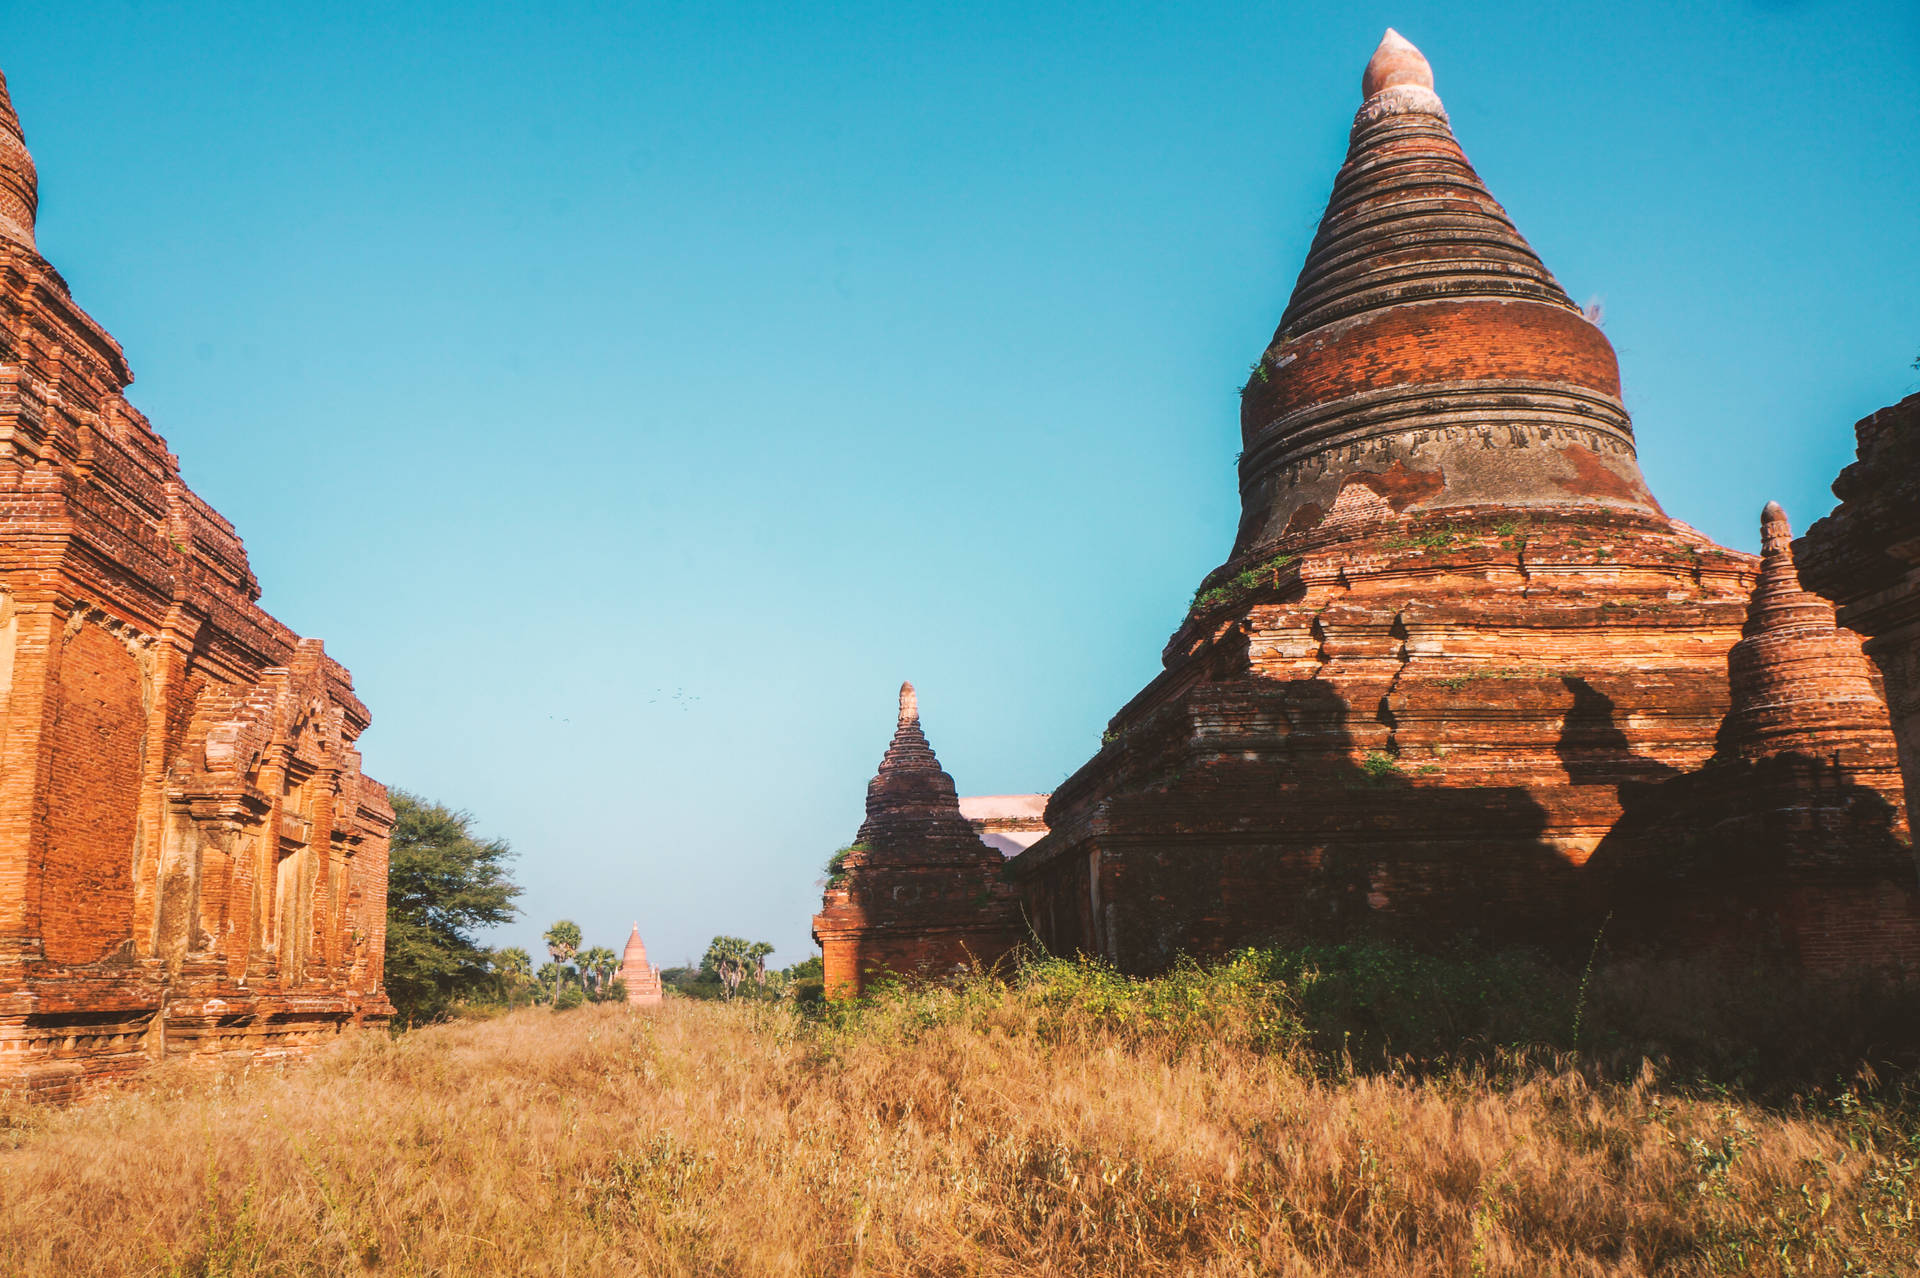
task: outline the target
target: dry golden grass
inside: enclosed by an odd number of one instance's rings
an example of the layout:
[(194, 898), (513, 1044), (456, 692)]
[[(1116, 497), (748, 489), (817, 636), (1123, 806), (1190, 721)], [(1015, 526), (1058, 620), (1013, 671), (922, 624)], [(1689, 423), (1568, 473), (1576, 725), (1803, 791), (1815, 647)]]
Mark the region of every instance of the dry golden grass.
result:
[(1353, 1075), (1272, 1042), (1256, 1008), (1231, 1009), (1245, 1032), (1210, 1032), (1224, 1021), (1087, 1012), (1072, 999), (983, 981), (967, 991), (900, 994), (855, 1014), (812, 1022), (778, 1005), (673, 1002), (653, 1014), (598, 1006), (560, 1015), (537, 1009), (388, 1038), (368, 1034), (282, 1072), (155, 1074), (145, 1086), (67, 1111), (7, 1109), (0, 1120), (0, 1270), (10, 1274), (851, 1275), (1920, 1273), (1913, 1133), (1868, 1109), (1798, 1114), (1672, 1092), (1651, 1081), (1596, 1085), (1569, 1067), (1514, 1068), (1509, 1074)]

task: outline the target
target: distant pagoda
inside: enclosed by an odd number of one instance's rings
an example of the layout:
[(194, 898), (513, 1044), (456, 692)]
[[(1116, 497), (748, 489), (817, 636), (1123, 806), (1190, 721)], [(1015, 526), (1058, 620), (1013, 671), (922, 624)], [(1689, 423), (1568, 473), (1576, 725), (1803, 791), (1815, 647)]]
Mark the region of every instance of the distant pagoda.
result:
[(662, 1003), (662, 986), (659, 968), (649, 962), (646, 949), (636, 921), (624, 949), (617, 979), (624, 984), (628, 1004), (636, 1006), (652, 1006)]
[(1666, 518), (1641, 476), (1611, 344), (1553, 278), (1464, 157), (1420, 52), (1391, 30), (1369, 63), (1345, 161), (1291, 300), (1243, 395), (1240, 526), (1230, 559), (1206, 579), (1163, 655), (1164, 671), (1113, 717), (1100, 752), (1053, 793), (1046, 836), (1008, 865), (1034, 928), (1052, 950), (1098, 954), (1136, 973), (1291, 930), (1354, 929), (1570, 944), (1609, 909), (1586, 863), (1640, 791), (1708, 763), (1731, 705), (1727, 661), (1746, 621), (1758, 563)]

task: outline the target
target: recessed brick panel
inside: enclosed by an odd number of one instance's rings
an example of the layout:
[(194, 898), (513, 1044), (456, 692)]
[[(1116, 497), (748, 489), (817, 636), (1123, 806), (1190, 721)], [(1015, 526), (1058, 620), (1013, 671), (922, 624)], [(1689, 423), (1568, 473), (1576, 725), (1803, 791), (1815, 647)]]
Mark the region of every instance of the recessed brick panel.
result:
[(95, 624), (83, 624), (65, 637), (60, 658), (57, 706), (51, 726), (52, 748), (40, 906), (41, 935), (48, 959), (64, 963), (90, 963), (129, 941), (132, 903), (131, 870), (140, 787), (140, 751), (143, 726), (140, 666), (124, 642)]

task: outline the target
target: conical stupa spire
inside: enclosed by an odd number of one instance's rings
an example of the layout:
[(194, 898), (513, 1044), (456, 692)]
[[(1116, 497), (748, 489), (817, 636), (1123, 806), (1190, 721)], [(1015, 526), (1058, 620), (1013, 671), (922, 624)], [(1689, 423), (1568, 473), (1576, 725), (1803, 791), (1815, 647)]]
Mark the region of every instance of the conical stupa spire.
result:
[(632, 967), (645, 964), (647, 960), (647, 951), (635, 921), (630, 936), (624, 948), (622, 961), (623, 967)]
[(1425, 56), (1390, 29), (1367, 65), (1348, 152), (1283, 317), (1243, 396), (1242, 521), (1235, 557), (1320, 526), (1351, 482), (1365, 483), (1373, 495), (1349, 494), (1340, 509), (1382, 513), (1464, 506), (1596, 506), (1660, 515), (1638, 469), (1613, 348), (1561, 287), (1475, 172), (1451, 130)]
[(915, 690), (911, 683), (902, 683), (899, 696), (899, 710), (895, 733), (869, 786), (866, 807), (867, 818), (858, 837), (861, 843), (896, 827), (932, 821), (965, 821), (960, 815), (957, 792), (950, 776), (943, 771), (922, 729)]
[(37, 213), (37, 173), (7, 89), (4, 73), (0, 73), (0, 239), (34, 251)]
[(1864, 732), (1885, 735), (1887, 714), (1858, 639), (1838, 627), (1833, 604), (1802, 587), (1792, 552), (1792, 532), (1783, 508), (1770, 501), (1762, 515), (1763, 561), (1741, 640), (1728, 653), (1732, 701), (1724, 741), (1734, 752), (1752, 757), (1789, 750), (1824, 757)]

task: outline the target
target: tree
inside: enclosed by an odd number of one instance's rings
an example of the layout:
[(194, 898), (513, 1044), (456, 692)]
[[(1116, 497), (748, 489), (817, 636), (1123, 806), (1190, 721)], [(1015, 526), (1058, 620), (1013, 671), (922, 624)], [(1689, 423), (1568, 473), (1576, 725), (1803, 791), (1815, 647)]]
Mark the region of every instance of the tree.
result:
[(713, 974), (720, 982), (726, 999), (732, 999), (738, 992), (739, 986), (749, 974), (755, 974), (758, 983), (763, 983), (765, 959), (774, 949), (766, 942), (749, 942), (740, 937), (716, 936), (710, 944), (701, 964), (701, 972)]
[(509, 922), (518, 914), (513, 902), (522, 889), (507, 875), (512, 850), (504, 839), (480, 839), (471, 831), (472, 816), (397, 789), (389, 795), (397, 816), (390, 842), (385, 986), (403, 1026), (443, 1018), (457, 1001), (485, 992), (494, 979), (491, 953), (475, 942), (474, 930)]
[(554, 963), (564, 965), (570, 962), (578, 952), (582, 939), (582, 933), (577, 923), (563, 919), (552, 925), (544, 935), (544, 941)]
[(494, 952), (492, 965), (499, 980), (501, 994), (511, 1010), (515, 994), (528, 989), (533, 983), (531, 957), (527, 951), (519, 947), (508, 947)]
[(595, 946), (579, 952), (577, 965), (582, 975), (589, 997), (596, 1001), (606, 1001), (608, 989), (619, 969), (620, 961), (610, 948)]

